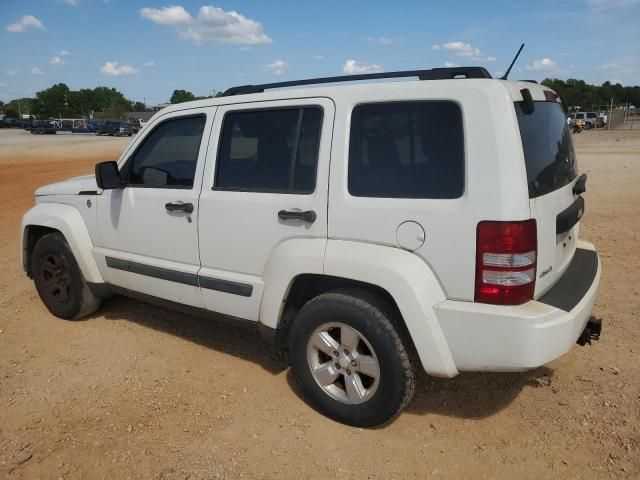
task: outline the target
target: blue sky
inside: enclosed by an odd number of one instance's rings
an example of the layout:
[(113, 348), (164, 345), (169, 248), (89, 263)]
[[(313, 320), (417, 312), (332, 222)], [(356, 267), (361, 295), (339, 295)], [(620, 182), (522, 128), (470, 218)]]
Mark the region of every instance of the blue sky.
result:
[(29, 95), (60, 81), (75, 89), (104, 85), (116, 87), (129, 98), (155, 104), (167, 101), (174, 89), (184, 88), (202, 96), (234, 85), (349, 73), (422, 68), (450, 65), (483, 65), (493, 74), (504, 70), (522, 41), (527, 44), (510, 78), (542, 79), (548, 76), (581, 78), (598, 84), (608, 80), (628, 85), (640, 85), (640, 0), (486, 1), (346, 1), (175, 0), (166, 3), (149, 0), (0, 0), (0, 101)]

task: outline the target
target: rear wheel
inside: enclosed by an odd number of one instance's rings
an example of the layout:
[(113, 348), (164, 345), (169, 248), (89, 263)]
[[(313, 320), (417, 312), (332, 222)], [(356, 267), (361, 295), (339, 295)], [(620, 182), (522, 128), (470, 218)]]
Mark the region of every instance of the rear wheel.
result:
[(42, 237), (36, 242), (31, 259), (31, 270), (36, 288), (41, 299), (49, 311), (55, 316), (65, 319), (76, 319), (93, 313), (100, 306), (100, 301), (91, 291), (63, 235), (59, 233), (50, 233)]
[(363, 290), (338, 290), (317, 296), (300, 310), (293, 323), (290, 338), (291, 361), (296, 380), (310, 403), (322, 413), (340, 422), (359, 427), (369, 427), (384, 423), (399, 413), (411, 399), (414, 391), (414, 377), (407, 351), (393, 323), (394, 312), (382, 299)]

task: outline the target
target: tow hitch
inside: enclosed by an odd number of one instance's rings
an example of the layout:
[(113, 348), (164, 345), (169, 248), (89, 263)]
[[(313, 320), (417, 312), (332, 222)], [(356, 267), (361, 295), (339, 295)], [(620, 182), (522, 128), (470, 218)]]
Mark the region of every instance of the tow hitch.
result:
[(592, 340), (599, 340), (602, 328), (602, 324), (601, 320), (592, 317), (588, 321), (583, 331), (579, 337), (576, 342), (578, 345), (583, 346), (587, 344), (591, 345)]

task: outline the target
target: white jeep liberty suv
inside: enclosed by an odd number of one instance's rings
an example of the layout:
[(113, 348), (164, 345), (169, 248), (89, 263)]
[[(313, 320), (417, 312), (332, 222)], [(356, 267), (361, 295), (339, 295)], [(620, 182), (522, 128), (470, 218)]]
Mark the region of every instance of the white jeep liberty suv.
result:
[[(584, 211), (585, 175), (579, 175), (572, 143), (558, 94), (534, 82), (497, 80), (479, 66), (350, 76), (235, 87), (216, 98), (173, 105), (153, 116), (117, 162), (98, 163), (95, 176), (81, 177), (37, 189), (35, 206), (24, 215), (22, 226), (22, 262), (46, 307), (56, 316), (72, 320), (92, 313), (109, 293), (124, 294), (255, 327), (272, 343), (286, 351), (302, 392), (315, 408), (338, 421), (357, 426), (374, 426), (395, 417), (412, 398), (416, 365), (432, 376), (453, 377), (462, 371), (519, 371), (538, 367), (599, 336), (600, 321), (590, 316), (602, 269), (593, 245), (578, 239), (579, 221)], [(343, 85), (347, 81), (412, 76), (419, 80)], [(313, 88), (278, 88), (333, 83)]]

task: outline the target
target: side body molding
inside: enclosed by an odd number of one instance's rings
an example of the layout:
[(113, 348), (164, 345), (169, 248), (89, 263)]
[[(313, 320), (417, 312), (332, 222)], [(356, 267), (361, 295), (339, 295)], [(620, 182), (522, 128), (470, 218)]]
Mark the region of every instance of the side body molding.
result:
[(26, 271), (26, 252), (27, 244), (26, 229), (30, 226), (43, 226), (60, 231), (64, 236), (71, 249), (78, 264), (86, 280), (91, 283), (105, 283), (92, 254), (93, 244), (81, 213), (74, 207), (68, 205), (53, 203), (38, 203), (23, 216), (21, 228), (21, 255), (23, 267)]
[(447, 299), (437, 279), (427, 264), (410, 252), (396, 248), (364, 243), (328, 239), (325, 257), (324, 270), (325, 275), (347, 278), (376, 285), (386, 290), (396, 301), (411, 336), (424, 369), (429, 374), (441, 377), (454, 377), (459, 373), (434, 310), (435, 305)]

